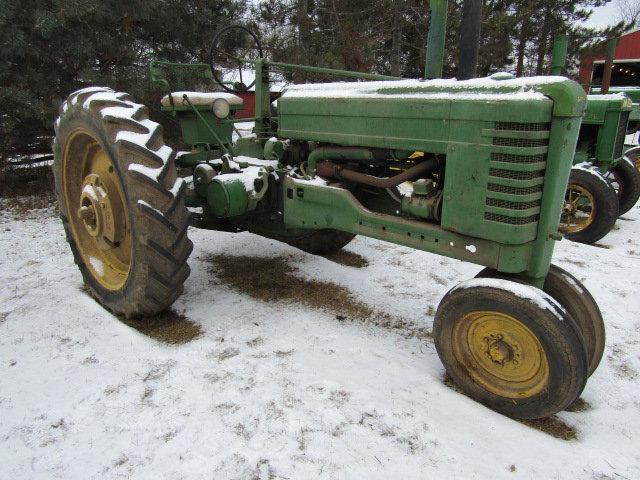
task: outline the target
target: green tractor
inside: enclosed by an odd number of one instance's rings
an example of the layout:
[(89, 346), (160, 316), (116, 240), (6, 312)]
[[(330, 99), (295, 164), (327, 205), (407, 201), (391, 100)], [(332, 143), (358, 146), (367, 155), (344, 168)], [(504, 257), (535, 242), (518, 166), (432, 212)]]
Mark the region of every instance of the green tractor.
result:
[(624, 95), (587, 95), (587, 106), (583, 119), (566, 195), (561, 222), (561, 229), (568, 239), (585, 243), (594, 243), (606, 235), (612, 228), (619, 216), (629, 211), (637, 202), (640, 195), (640, 173), (630, 159), (624, 155), (624, 145), (627, 123), (631, 109), (631, 100)]
[[(313, 254), (334, 253), (361, 235), (485, 266), (477, 277), (459, 284), (446, 293), (435, 314), (433, 334), (437, 351), (449, 375), (469, 397), (514, 418), (543, 418), (566, 408), (577, 399), (603, 355), (605, 333), (602, 316), (592, 296), (576, 278), (550, 262), (555, 242), (561, 238), (558, 226), (587, 96), (576, 82), (556, 77), (506, 79), (501, 76), (470, 80), (399, 80), (388, 77), (273, 62), (260, 57), (236, 60), (253, 64), (255, 71), (255, 134), (233, 141), (233, 130), (242, 101), (232, 90), (240, 85), (220, 80), (221, 92), (167, 92), (161, 108), (180, 123), (188, 152), (178, 154), (164, 143), (161, 127), (148, 118), (148, 109), (123, 93), (100, 87), (75, 91), (62, 105), (56, 127), (54, 168), (61, 215), (74, 258), (92, 295), (111, 312), (129, 317), (154, 315), (170, 306), (181, 293), (189, 271), (187, 260), (193, 247), (188, 235), (189, 226), (231, 232), (247, 231), (284, 242)], [(289, 86), (273, 106), (269, 89), (273, 71), (294, 70), (370, 80)], [(426, 67), (442, 66), (446, 1), (431, 1), (432, 20)], [(157, 73), (172, 66), (156, 62), (151, 72), (158, 83), (174, 90), (168, 75)], [(174, 69), (199, 69), (197, 65), (173, 65)]]
[[(561, 230), (568, 239), (585, 243), (593, 243), (604, 237), (613, 227), (618, 217), (629, 211), (637, 202), (640, 195), (640, 173), (629, 159), (624, 156), (624, 145), (630, 115), (633, 108), (631, 99), (620, 93), (603, 95), (587, 95), (587, 104), (579, 134), (574, 161), (574, 166), (571, 171), (561, 218)], [(552, 56), (552, 74), (560, 76), (566, 62), (568, 39), (564, 34), (554, 41)]]

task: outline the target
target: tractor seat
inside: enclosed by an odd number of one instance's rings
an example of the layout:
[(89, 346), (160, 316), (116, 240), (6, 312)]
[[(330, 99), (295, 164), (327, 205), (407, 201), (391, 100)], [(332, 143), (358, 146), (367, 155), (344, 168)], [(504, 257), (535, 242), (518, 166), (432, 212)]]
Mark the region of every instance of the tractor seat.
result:
[(173, 101), (176, 106), (188, 105), (183, 96), (186, 94), (190, 102), (195, 106), (212, 106), (215, 101), (219, 99), (223, 99), (227, 101), (230, 106), (243, 106), (243, 101), (239, 96), (225, 92), (201, 92), (179, 91), (177, 92), (172, 92), (161, 99), (161, 105), (165, 107), (170, 107), (171, 105), (169, 94), (173, 97)]

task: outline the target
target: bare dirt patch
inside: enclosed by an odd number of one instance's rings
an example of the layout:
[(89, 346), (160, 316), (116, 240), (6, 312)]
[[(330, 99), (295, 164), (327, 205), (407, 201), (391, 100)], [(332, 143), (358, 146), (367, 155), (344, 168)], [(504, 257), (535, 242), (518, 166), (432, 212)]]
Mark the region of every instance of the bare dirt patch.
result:
[(170, 309), (155, 316), (135, 319), (128, 319), (124, 317), (118, 317), (121, 321), (130, 327), (149, 337), (164, 343), (175, 345), (180, 345), (185, 344), (197, 338), (202, 334), (202, 330), (200, 326), (183, 315), (176, 313), (174, 310)]
[(431, 332), (427, 329), (413, 326), (412, 322), (375, 309), (357, 299), (349, 289), (336, 283), (307, 279), (297, 275), (297, 269), (289, 263), (290, 257), (271, 257), (215, 255), (209, 258), (214, 265), (213, 272), (220, 280), (239, 292), (265, 302), (274, 302), (295, 303), (333, 313), (340, 320), (363, 320), (387, 328), (399, 329), (412, 336), (431, 338)]
[(357, 268), (363, 268), (368, 266), (369, 264), (368, 260), (362, 256), (356, 253), (348, 251), (343, 249), (331, 254), (323, 256), (331, 261), (339, 264), (345, 266)]
[(590, 404), (582, 398), (578, 398), (570, 405), (566, 409), (566, 411), (571, 412), (581, 412), (586, 411), (591, 409), (591, 404)]
[(577, 438), (577, 432), (575, 428), (567, 424), (555, 416), (546, 418), (533, 420), (518, 420), (523, 424), (543, 432), (556, 438), (567, 441), (574, 440)]

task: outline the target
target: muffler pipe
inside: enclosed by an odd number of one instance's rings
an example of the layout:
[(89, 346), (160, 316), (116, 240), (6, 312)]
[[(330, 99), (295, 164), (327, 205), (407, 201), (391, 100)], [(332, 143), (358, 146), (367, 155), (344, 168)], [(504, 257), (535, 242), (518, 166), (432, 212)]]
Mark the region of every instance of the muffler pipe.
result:
[(329, 161), (323, 161), (317, 164), (316, 172), (320, 177), (329, 178), (340, 179), (379, 188), (391, 188), (396, 187), (404, 182), (422, 178), (436, 171), (439, 165), (438, 159), (434, 157), (423, 161), (395, 176), (383, 178), (370, 175), (352, 170), (347, 169), (342, 166)]

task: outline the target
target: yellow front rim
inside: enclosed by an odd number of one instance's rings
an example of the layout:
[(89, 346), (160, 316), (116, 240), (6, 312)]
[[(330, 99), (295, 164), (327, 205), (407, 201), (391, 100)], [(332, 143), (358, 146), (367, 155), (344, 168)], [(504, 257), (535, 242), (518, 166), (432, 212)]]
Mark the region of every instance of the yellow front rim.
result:
[(84, 129), (78, 129), (71, 133), (65, 145), (63, 160), (63, 188), (68, 217), (75, 243), (84, 264), (101, 286), (109, 290), (119, 290), (126, 283), (131, 267), (131, 234), (127, 206), (121, 183), (110, 157), (93, 135)]
[(476, 383), (489, 392), (506, 398), (521, 399), (536, 395), (547, 387), (549, 379), (549, 366), (545, 352), (538, 338), (521, 322), (509, 315), (493, 311), (475, 311), (465, 315), (456, 324), (453, 330), (453, 352), (455, 357)]
[(567, 233), (573, 233), (581, 231), (587, 228), (594, 220), (596, 213), (595, 201), (593, 196), (588, 190), (581, 186), (576, 184), (569, 184), (566, 191), (560, 225), (561, 230)]

